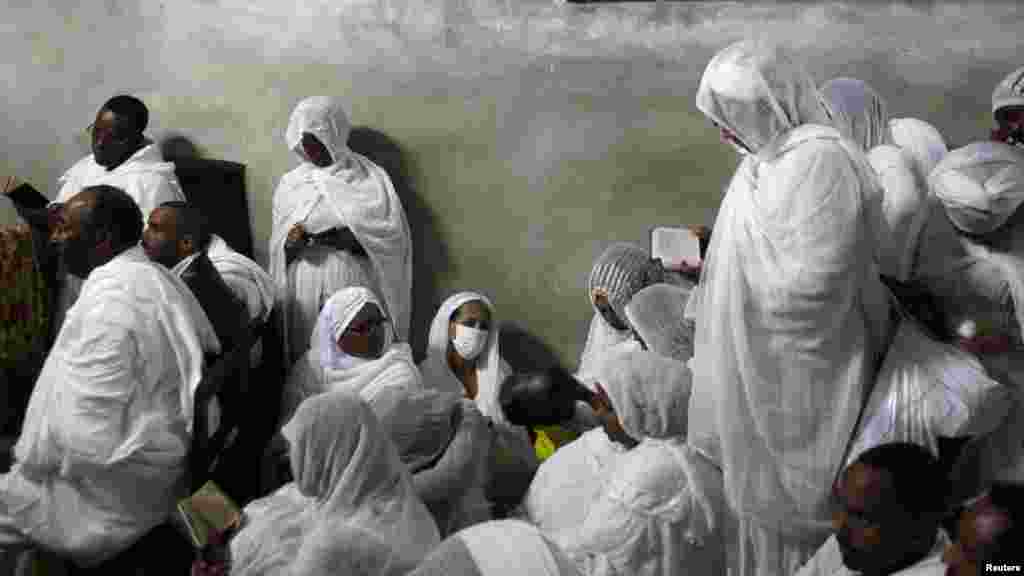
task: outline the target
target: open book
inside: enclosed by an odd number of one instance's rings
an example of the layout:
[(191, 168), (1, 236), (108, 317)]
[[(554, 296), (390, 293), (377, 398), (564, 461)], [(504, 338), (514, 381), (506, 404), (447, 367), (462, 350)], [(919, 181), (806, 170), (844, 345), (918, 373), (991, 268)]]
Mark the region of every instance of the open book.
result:
[(700, 248), (700, 239), (691, 229), (684, 227), (654, 227), (651, 232), (651, 256), (655, 259), (660, 259), (664, 267), (670, 269), (679, 269), (683, 263), (693, 268), (699, 267), (702, 262)]
[(178, 502), (174, 515), (175, 524), (183, 531), (197, 549), (205, 548), (210, 542), (211, 534), (215, 531), (226, 531), (239, 525), (242, 517), (239, 507), (212, 481), (208, 481), (193, 495)]

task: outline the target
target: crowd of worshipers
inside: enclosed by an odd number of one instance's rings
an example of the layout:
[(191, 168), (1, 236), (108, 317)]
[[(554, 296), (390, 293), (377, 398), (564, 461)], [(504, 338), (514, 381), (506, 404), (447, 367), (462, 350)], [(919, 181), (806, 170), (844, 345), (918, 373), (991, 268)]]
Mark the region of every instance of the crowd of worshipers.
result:
[(54, 202), (14, 176), (0, 185), (38, 237), (38, 261), (60, 263), (59, 332), (34, 387), (9, 472), (0, 477), (0, 573), (24, 568), (31, 549), (57, 558), (68, 566), (103, 567), (164, 523), (182, 493), (195, 415), (194, 394), (210, 362), (279, 312), (280, 348), (288, 366), (274, 437), (261, 451), (271, 470), (237, 526), (212, 541), (220, 551), (191, 564), (197, 574), (527, 575), (962, 575), (1021, 570), (1024, 521), (1024, 342), (1024, 67), (997, 85), (991, 102), (996, 128), (989, 138), (949, 152), (939, 130), (917, 118), (890, 119), (884, 99), (863, 81), (840, 77), (818, 87), (789, 50), (777, 44), (747, 40), (725, 47), (707, 64), (695, 103), (742, 158), (711, 229), (702, 230), (703, 264), (681, 283), (641, 246), (615, 242), (594, 263), (586, 292), (595, 312), (578, 367), (515, 371), (502, 357), (498, 308), (482, 291), (458, 292), (442, 303), (429, 329), (427, 357), (417, 365), (410, 348), (412, 253), (407, 215), (387, 173), (347, 147), (350, 124), (340, 101), (327, 97), (305, 98), (293, 110), (284, 139), (301, 164), (283, 176), (275, 194), (267, 272), (212, 233), (207, 217), (186, 201), (171, 166), (145, 136), (149, 111), (131, 95), (105, 102), (91, 128), (92, 151), (63, 176)]

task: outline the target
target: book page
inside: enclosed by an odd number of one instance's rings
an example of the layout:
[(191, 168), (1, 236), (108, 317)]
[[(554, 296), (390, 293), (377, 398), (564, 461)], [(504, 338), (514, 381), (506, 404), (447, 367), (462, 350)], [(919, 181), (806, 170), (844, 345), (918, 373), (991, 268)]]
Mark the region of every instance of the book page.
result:
[(651, 237), (651, 257), (661, 259), (663, 266), (667, 268), (677, 268), (684, 263), (691, 267), (697, 267), (701, 265), (700, 246), (699, 238), (690, 229), (682, 227), (657, 227), (652, 230)]

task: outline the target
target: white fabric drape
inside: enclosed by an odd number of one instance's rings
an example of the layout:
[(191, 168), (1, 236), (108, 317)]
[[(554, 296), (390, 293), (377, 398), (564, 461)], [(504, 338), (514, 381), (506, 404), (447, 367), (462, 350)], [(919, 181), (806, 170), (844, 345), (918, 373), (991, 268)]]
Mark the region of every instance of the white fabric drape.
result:
[(211, 262), (235, 295), (246, 304), (250, 321), (267, 321), (277, 299), (276, 286), (272, 278), (255, 262), (234, 250), (219, 236), (213, 235), (206, 252)]
[(454, 537), (465, 544), (480, 573), (484, 576), (507, 576), (527, 574), (541, 576), (577, 576), (581, 573), (576, 570), (558, 547), (535, 528), (521, 521), (509, 520), (502, 520), (481, 524), (462, 531)]
[(353, 395), (342, 392), (319, 395), (302, 404), (282, 431), (289, 444), (289, 455), (294, 481), (267, 497), (255, 501), (245, 507), (246, 524), (231, 541), (232, 575), (288, 575), (303, 543), (324, 522), (342, 522), (369, 532), (390, 546), (391, 550), (381, 550), (405, 565), (415, 565), (440, 543), (438, 531), (427, 509), (415, 495), (409, 475), (388, 436), (367, 405)]
[(887, 107), (884, 99), (873, 89), (862, 81), (850, 78), (836, 78), (825, 83), (821, 88), (822, 96), (826, 98), (833, 116), (833, 124), (843, 136), (858, 144), (865, 153), (878, 146), (891, 143), (891, 137)]
[[(284, 303), (282, 311), (285, 318), (292, 318), (294, 307), (301, 307), (299, 321), (286, 322), (286, 335), (290, 347), (300, 347), (289, 351), (289, 358), (298, 357), (304, 350), (304, 338), (322, 301), (339, 289), (352, 285), (364, 285), (380, 293), (400, 339), (407, 342), (411, 309), (412, 257), (411, 236), (404, 209), (388, 175), (370, 160), (348, 149), (346, 144), (350, 127), (342, 106), (335, 99), (314, 96), (300, 102), (292, 113), (286, 133), (286, 143), (304, 163), (283, 176), (273, 198), (273, 229), (269, 245), (270, 273), (277, 283)], [(362, 270), (363, 259), (332, 249), (323, 249), (314, 254), (305, 254), (286, 269), (284, 247), (288, 233), (295, 224), (303, 224), (310, 234), (338, 227), (348, 227), (369, 256), (370, 270)], [(335, 163), (320, 169), (306, 159), (300, 144), (302, 133), (311, 133), (326, 147)]]
[(207, 317), (187, 287), (159, 265), (152, 264), (140, 248), (132, 248), (92, 271), (61, 329), (33, 390), (22, 431), (14, 450), (16, 462), (12, 472), (0, 478), (0, 515), (6, 510), (33, 541), (67, 555), (87, 566), (115, 555), (164, 519), (175, 503), (185, 469), (192, 426), (193, 397), (202, 375), (204, 351), (219, 352), (219, 343)]
[(932, 125), (922, 120), (914, 118), (898, 118), (890, 121), (889, 126), (891, 139), (894, 144), (909, 153), (914, 159), (919, 169), (919, 173), (926, 178), (948, 152), (947, 144), (939, 131)]
[(1002, 79), (993, 91), (992, 98), (992, 110), (993, 114), (1000, 109), (1006, 107), (1019, 107), (1024, 106), (1024, 66), (1015, 70)]
[[(123, 190), (136, 201), (142, 214), (143, 223), (147, 222), (150, 212), (164, 202), (173, 201), (184, 201), (185, 197), (177, 180), (172, 162), (164, 162), (159, 147), (155, 144), (149, 143), (135, 153), (119, 166), (110, 171), (96, 163), (93, 154), (84, 157), (69, 168), (58, 180), (59, 189), (54, 203), (64, 203), (87, 186), (100, 185), (110, 185)], [(67, 311), (74, 303), (81, 288), (82, 280), (66, 274), (60, 281), (60, 297), (54, 319), (56, 326), (60, 326)]]
[(1013, 215), (1024, 200), (1024, 150), (1001, 142), (981, 141), (952, 151), (946, 155), (929, 177), (929, 184), (935, 196), (942, 201), (952, 222), (961, 230), (969, 234), (987, 234), (999, 228)]
[(688, 440), (723, 467), (726, 496), (740, 520), (738, 546), (751, 547), (758, 558), (739, 572), (781, 573), (809, 556), (830, 531), (828, 497), (865, 394), (870, 388), (887, 334), (888, 305), (873, 256), (878, 227), (880, 193), (864, 154), (829, 125), (829, 113), (809, 76), (782, 47), (740, 41), (717, 54), (706, 69), (697, 94), (697, 106), (711, 119), (732, 131), (752, 152), (739, 166), (720, 208), (701, 279)]
[(362, 359), (347, 355), (338, 348), (337, 339), (366, 303), (380, 303), (371, 291), (362, 287), (350, 287), (337, 292), (324, 306), (311, 339), (315, 344), (293, 367), (286, 386), (282, 421), (286, 421), (301, 403), (310, 397), (330, 391), (343, 391), (357, 395), (369, 404), (377, 418), (387, 427), (395, 406), (405, 393), (422, 388), (422, 380), (413, 360), (411, 350), (406, 343), (394, 343), (385, 349), (379, 358), (372, 360)]
[(693, 323), (685, 317), (691, 290), (668, 284), (655, 284), (637, 292), (626, 307), (625, 312), (629, 322), (650, 350), (662, 356), (684, 362), (693, 356)]
[(555, 532), (552, 537), (588, 575), (632, 574), (639, 576), (668, 576), (681, 573), (720, 574), (725, 571), (721, 527), (724, 508), (721, 471), (685, 444), (686, 420), (684, 416), (690, 393), (689, 371), (682, 362), (645, 351), (615, 353), (602, 364), (601, 379), (624, 430), (641, 444), (616, 459), (614, 471), (589, 507), (584, 522)]

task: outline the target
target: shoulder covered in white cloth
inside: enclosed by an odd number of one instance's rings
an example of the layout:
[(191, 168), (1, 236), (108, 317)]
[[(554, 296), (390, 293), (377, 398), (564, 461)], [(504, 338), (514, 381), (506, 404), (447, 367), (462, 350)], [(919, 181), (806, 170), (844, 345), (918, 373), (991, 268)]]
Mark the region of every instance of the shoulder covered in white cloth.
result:
[(272, 310), (277, 299), (276, 286), (272, 278), (255, 262), (233, 250), (221, 236), (213, 235), (206, 252), (210, 260), (234, 294), (245, 303), (251, 320), (266, 321)]
[(974, 143), (949, 152), (929, 176), (929, 184), (934, 194), (945, 206), (950, 220), (961, 230), (969, 234), (986, 234), (1000, 227), (1013, 215), (1024, 200), (1024, 150), (1001, 142), (984, 141)]
[(147, 219), (150, 212), (164, 202), (177, 200), (182, 201), (186, 199), (175, 174), (174, 164), (163, 160), (159, 147), (153, 143), (148, 143), (115, 169), (109, 171), (95, 162), (93, 155), (85, 156), (60, 177), (58, 183), (61, 187), (56, 198), (57, 202), (65, 202), (87, 186), (105, 184), (122, 189), (134, 199), (142, 212), (143, 220)]
[(684, 362), (661, 356), (655, 353), (639, 350), (616, 350), (609, 354), (601, 365), (601, 383), (607, 392), (624, 429), (633, 439), (684, 437), (687, 429), (687, 416), (692, 378), (689, 368)]

